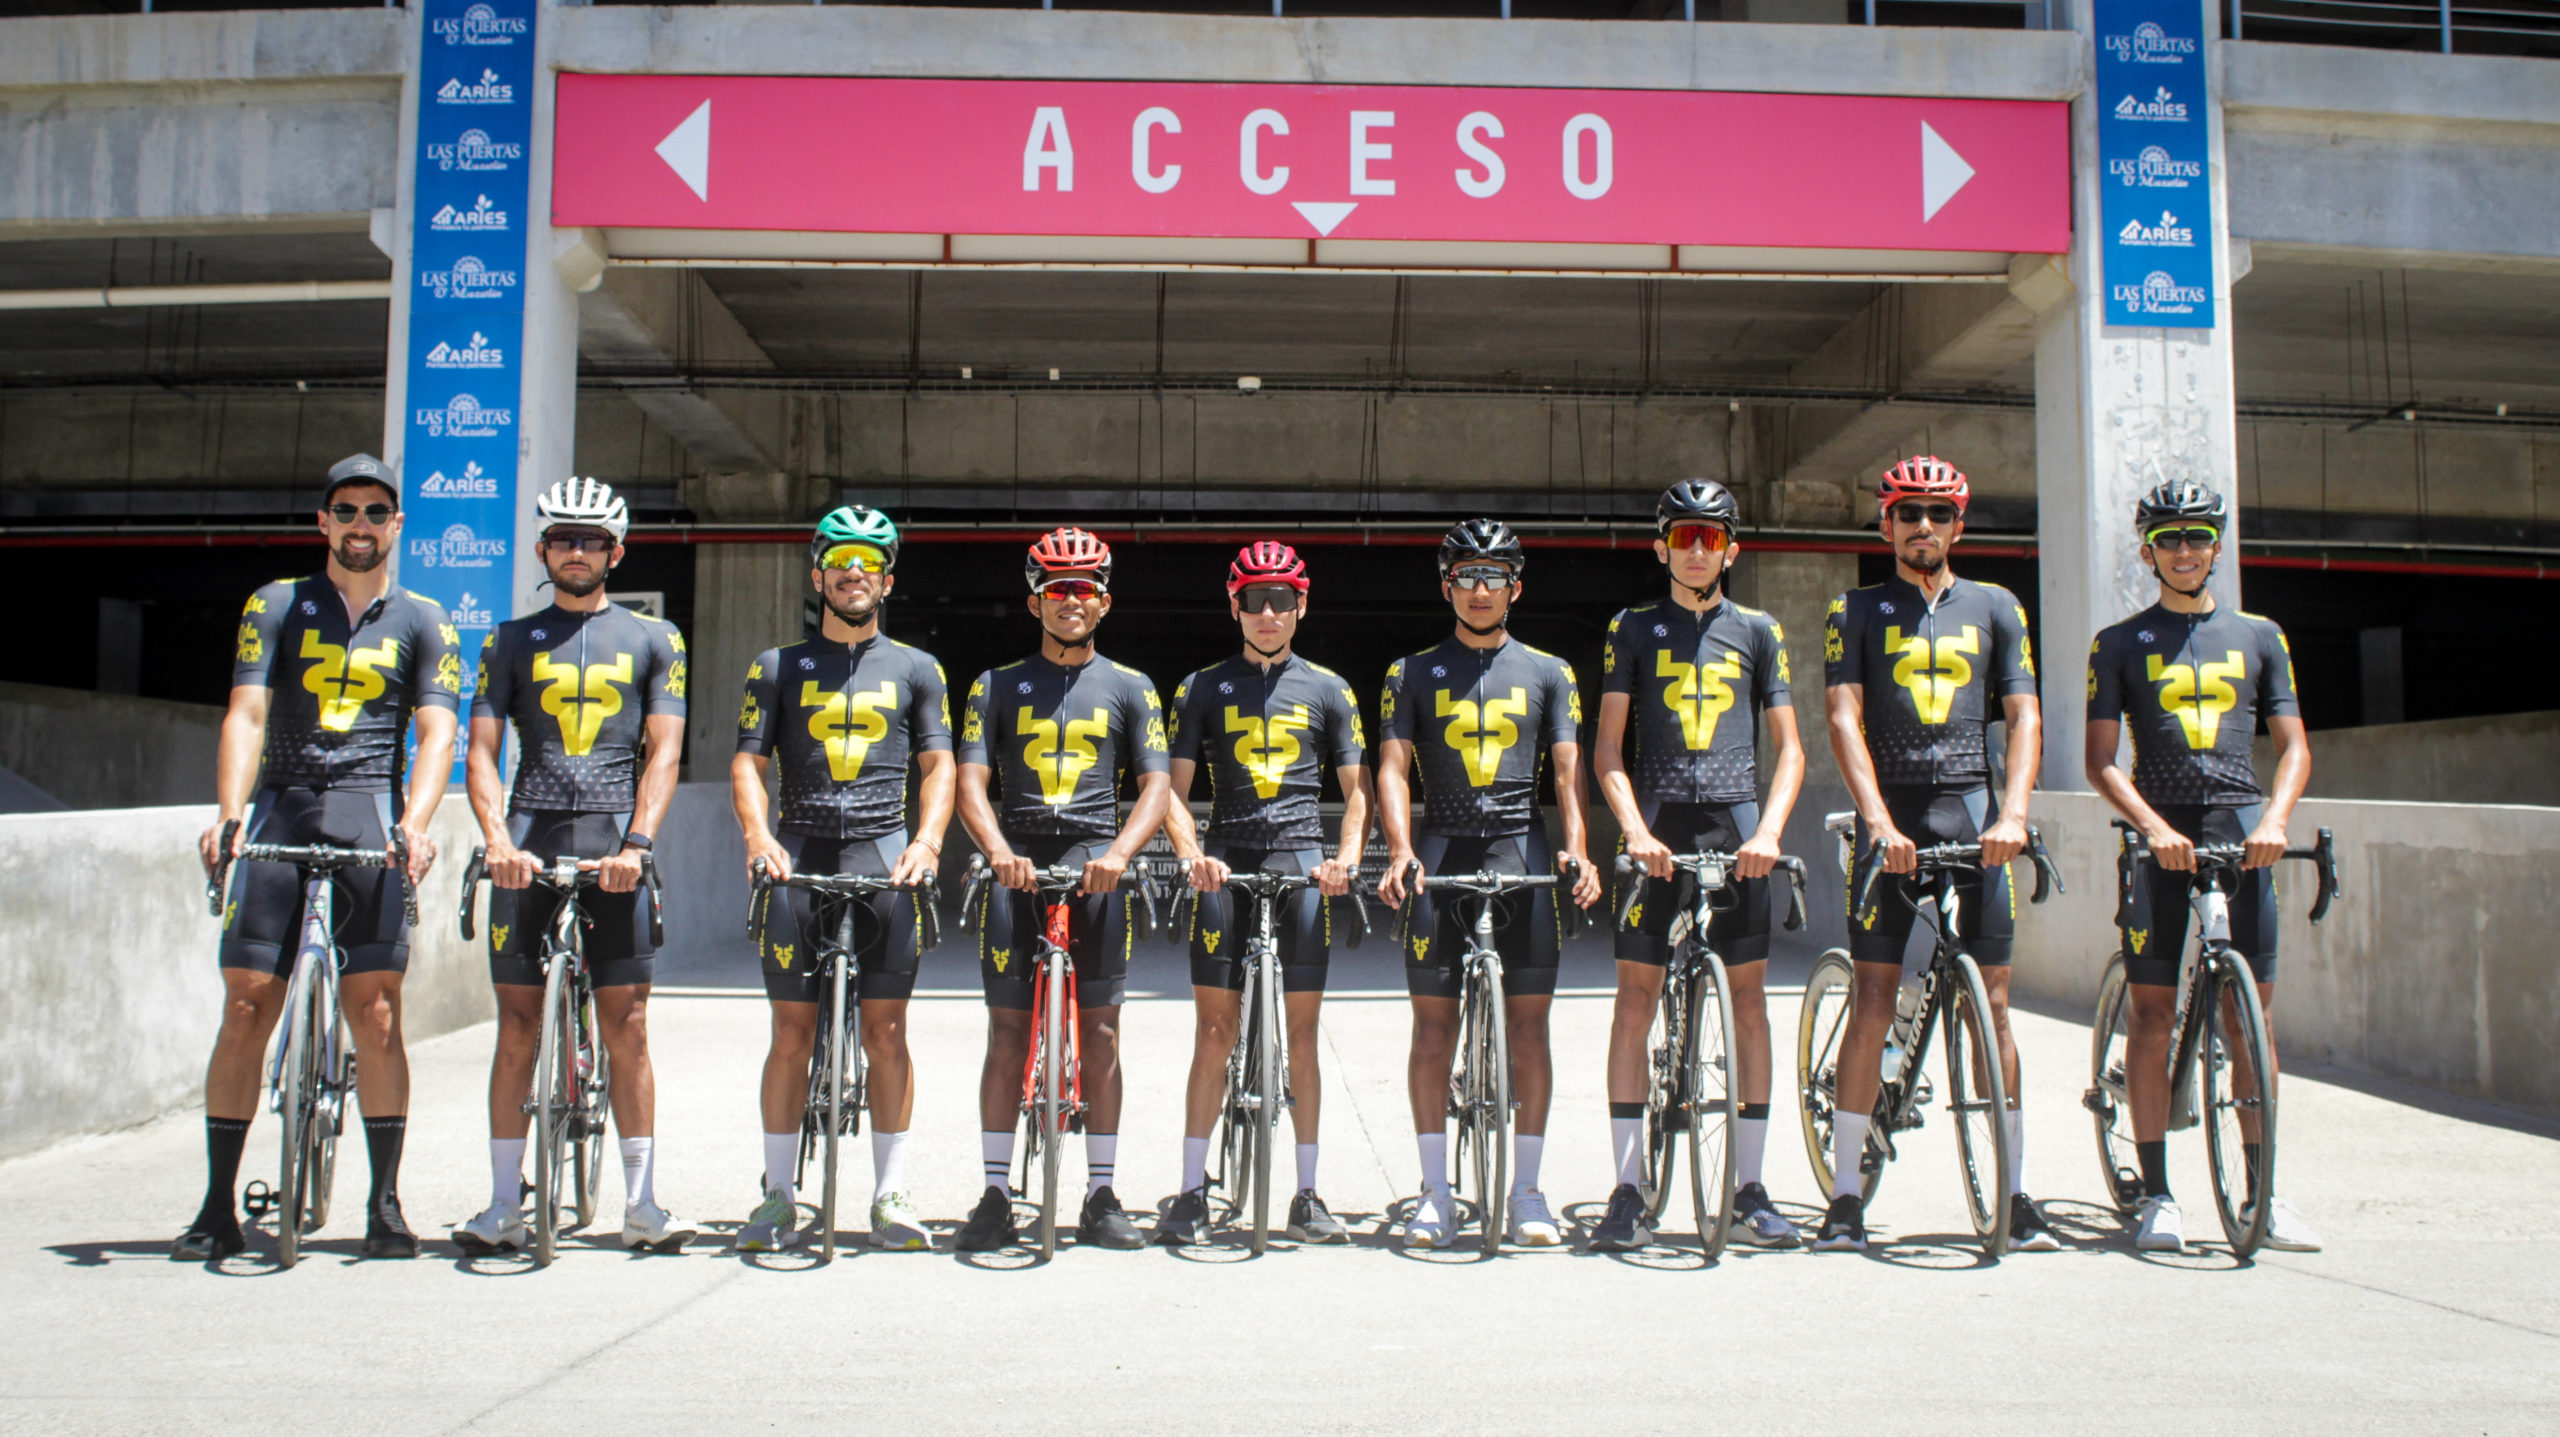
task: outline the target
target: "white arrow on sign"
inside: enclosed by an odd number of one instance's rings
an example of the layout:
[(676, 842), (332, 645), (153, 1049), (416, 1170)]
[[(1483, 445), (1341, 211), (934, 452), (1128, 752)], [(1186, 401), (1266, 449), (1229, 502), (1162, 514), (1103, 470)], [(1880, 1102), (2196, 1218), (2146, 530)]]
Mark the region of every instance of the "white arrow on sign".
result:
[(1928, 221), (1974, 177), (1976, 171), (1924, 120), (1920, 125), (1924, 212), (1924, 224)]
[(1293, 207), (1316, 229), (1320, 236), (1330, 236), (1334, 229), (1357, 208), (1357, 202), (1293, 202)]
[(699, 198), (707, 202), (708, 154), (712, 102), (707, 99), (661, 141), (654, 151)]

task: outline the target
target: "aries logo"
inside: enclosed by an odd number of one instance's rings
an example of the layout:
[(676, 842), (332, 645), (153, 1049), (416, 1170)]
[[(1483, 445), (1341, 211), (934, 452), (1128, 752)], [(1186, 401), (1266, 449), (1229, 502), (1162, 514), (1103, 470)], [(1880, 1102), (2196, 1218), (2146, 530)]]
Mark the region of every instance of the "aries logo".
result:
[(2146, 225), (2138, 219), (2129, 220), (2117, 233), (2116, 240), (2126, 246), (2191, 248), (2195, 245), (2193, 228), (2179, 224), (2176, 215), (2164, 210), (2157, 225)]
[(429, 218), (430, 231), (448, 233), (504, 231), (508, 226), (508, 212), (497, 208), (488, 195), (482, 194), (470, 210), (458, 209), (450, 204), (443, 205)]
[(419, 270), (419, 285), (439, 300), (491, 300), (504, 298), (519, 285), (518, 271), (491, 268), (475, 256), (465, 255), (456, 260), (449, 270)]
[(461, 369), (492, 370), (504, 368), (506, 362), (503, 349), (492, 345), (484, 334), (474, 331), (467, 344), (458, 347), (442, 340), (427, 352), (425, 363), (429, 369)]
[[(421, 408), (416, 411), (416, 422), (432, 437), (473, 438), (496, 438), (500, 428), (513, 426), (512, 409), (482, 406), (472, 394), (456, 394), (442, 408)], [(491, 479), (485, 492), (486, 497), (496, 497), (495, 481)], [(478, 472), (477, 462), (467, 465), (468, 472)]]
[(466, 81), (458, 77), (449, 80), (434, 93), (439, 105), (511, 105), (514, 101), (514, 87), (501, 79), (494, 70), (486, 69), (478, 81)]
[(481, 605), (474, 594), (466, 590), (456, 601), (449, 611), (454, 624), (461, 627), (486, 628), (493, 623), (492, 611)]
[(2183, 123), (2189, 119), (2189, 107), (2182, 101), (2175, 99), (2167, 87), (2161, 86), (2152, 99), (2142, 100), (2131, 94), (2124, 96), (2114, 108), (2115, 118), (2126, 121)]
[(432, 33), (449, 46), (512, 46), (517, 38), (528, 33), (528, 22), (525, 18), (501, 16), (491, 4), (470, 5), (461, 16), (437, 18), (432, 25)]
[(426, 158), (444, 172), (504, 172), (512, 163), (523, 159), (522, 143), (495, 141), (482, 129), (472, 127), (450, 142), (429, 143), (425, 148)]

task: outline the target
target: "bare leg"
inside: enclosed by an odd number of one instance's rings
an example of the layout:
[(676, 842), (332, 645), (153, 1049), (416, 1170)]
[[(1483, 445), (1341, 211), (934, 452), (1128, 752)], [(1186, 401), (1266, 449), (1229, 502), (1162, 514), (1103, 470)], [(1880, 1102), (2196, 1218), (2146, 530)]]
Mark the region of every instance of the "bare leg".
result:
[(401, 1023), (402, 976), (397, 972), (371, 972), (345, 975), (340, 988), (341, 1006), (348, 1021), (355, 1051), (361, 1111), (366, 1118), (405, 1116), (409, 1095), (410, 1076)]
[(610, 1059), (611, 1102), (617, 1134), (625, 1139), (653, 1136), (654, 1104), (654, 1075), (648, 1048), (646, 1006), (651, 985), (643, 983), (596, 989), (595, 996), (597, 1019)]
[(761, 1114), (764, 1133), (779, 1134), (800, 1131), (804, 1120), (810, 1064), (813, 1052), (820, 1005), (814, 1002), (772, 1002), (772, 1035), (761, 1081)]
[(544, 988), (532, 985), (498, 984), (494, 986), (498, 1010), (498, 1023), (489, 1094), (490, 1131), (493, 1139), (524, 1139), (530, 1128), (530, 1115), (524, 1110), (536, 1063)]
[(876, 1130), (895, 1133), (908, 1131), (913, 1116), (913, 1065), (907, 1037), (908, 999), (863, 1000), (860, 1006), (863, 1047), (868, 1061), (868, 1103)]
[(1227, 1062), (1237, 1040), (1242, 1004), (1241, 992), (1195, 985), (1195, 1042), (1186, 1089), (1185, 1136), (1202, 1139), (1212, 1134), (1225, 1091)]

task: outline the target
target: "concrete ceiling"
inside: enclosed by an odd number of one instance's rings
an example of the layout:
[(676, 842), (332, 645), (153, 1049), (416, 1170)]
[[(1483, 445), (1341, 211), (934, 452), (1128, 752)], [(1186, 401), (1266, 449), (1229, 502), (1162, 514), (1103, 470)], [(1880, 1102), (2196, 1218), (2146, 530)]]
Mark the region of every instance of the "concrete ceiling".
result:
[[(0, 324), (0, 378), (288, 372), (298, 374), (380, 373), (387, 345), (387, 306), (378, 300), (347, 302), (11, 311)], [(297, 280), (388, 279), (391, 262), (361, 233), (331, 232), (183, 237), (28, 241), (0, 244), (0, 290), (58, 289), (116, 285), (218, 284)]]
[(2509, 273), (2387, 269), (2290, 262), (2261, 262), (2235, 289), (2235, 361), (2239, 392), (2245, 400), (2313, 399), (2371, 401), (2378, 407), (2411, 399), (2501, 401), (2542, 408), (2560, 408), (2560, 277)]

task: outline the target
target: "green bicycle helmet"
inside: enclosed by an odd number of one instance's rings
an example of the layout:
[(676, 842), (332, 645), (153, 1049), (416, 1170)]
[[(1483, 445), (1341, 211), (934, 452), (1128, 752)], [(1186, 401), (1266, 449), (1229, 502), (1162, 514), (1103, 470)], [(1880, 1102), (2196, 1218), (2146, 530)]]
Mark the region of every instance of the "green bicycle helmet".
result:
[(899, 552), (898, 528), (886, 515), (864, 505), (846, 505), (829, 512), (817, 524), (810, 545), (811, 567), (822, 567), (821, 560), (827, 550), (843, 543), (862, 543), (876, 547), (885, 554), (891, 572), (896, 568)]

